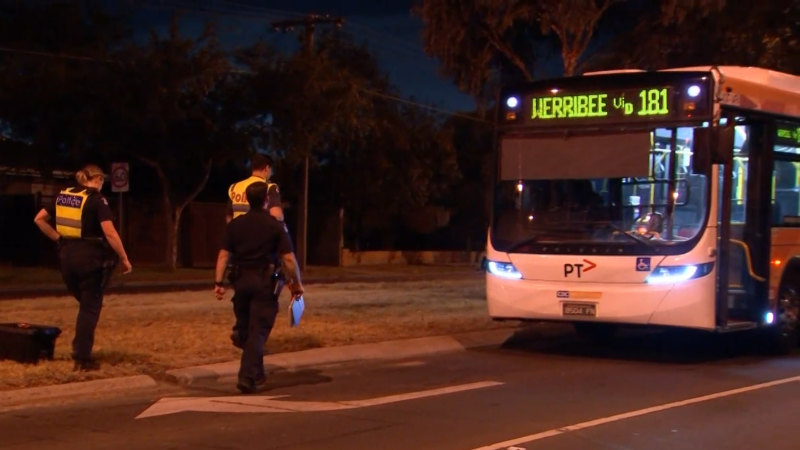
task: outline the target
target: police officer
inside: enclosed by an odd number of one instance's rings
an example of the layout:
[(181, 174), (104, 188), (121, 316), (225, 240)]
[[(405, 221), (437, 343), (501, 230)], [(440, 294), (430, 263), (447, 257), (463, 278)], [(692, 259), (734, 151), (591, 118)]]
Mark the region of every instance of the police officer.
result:
[[(41, 209), (34, 218), (34, 222), (47, 237), (59, 243), (59, 252), (62, 276), (69, 291), (79, 302), (72, 356), (75, 361), (75, 370), (96, 370), (100, 365), (91, 357), (95, 331), (102, 306), (103, 292), (111, 273), (119, 261), (122, 265), (124, 274), (131, 272), (132, 266), (112, 221), (112, 213), (104, 196), (100, 193), (104, 180), (103, 172), (98, 166), (89, 164), (74, 174), (78, 185), (61, 191), (56, 198), (54, 205)], [(55, 229), (49, 222), (55, 216)]]
[(233, 219), (247, 212), (250, 208), (246, 198), (245, 192), (247, 187), (253, 183), (260, 182), (266, 182), (268, 191), (268, 201), (264, 207), (274, 217), (280, 221), (284, 220), (278, 184), (269, 182), (273, 161), (269, 156), (256, 153), (251, 160), (251, 176), (245, 179), (231, 185), (228, 191), (229, 201), (226, 216), (226, 222), (230, 222)]
[[(273, 161), (268, 155), (256, 153), (251, 160), (251, 176), (230, 186), (228, 192), (229, 200), (226, 215), (226, 223), (244, 214), (250, 209), (245, 192), (247, 187), (254, 183), (263, 182), (267, 183), (267, 201), (263, 208), (279, 221), (283, 221), (284, 217), (281, 205), (281, 198), (277, 184), (269, 182)], [(238, 322), (233, 328), (230, 338), (234, 346), (242, 349), (243, 341), (242, 336), (246, 331), (238, 329)], [(235, 315), (242, 316), (235, 309), (240, 302), (235, 302), (235, 294), (233, 301)], [(233, 272), (234, 261), (230, 260), (229, 269)]]
[(300, 296), (303, 292), (299, 269), (288, 234), (282, 223), (270, 215), (263, 207), (267, 201), (269, 187), (264, 181), (249, 184), (245, 191), (249, 207), (249, 212), (234, 219), (227, 225), (216, 265), (214, 293), (219, 301), (226, 292), (223, 277), (230, 257), (234, 259), (236, 268), (233, 284), (235, 295), (233, 299), (235, 317), (243, 351), (238, 376), (237, 388), (244, 393), (255, 392), (257, 386), (266, 382), (263, 364), (264, 347), (273, 326), (278, 310), (278, 299), (282, 285), (276, 270), (279, 266), (287, 280), (292, 296)]

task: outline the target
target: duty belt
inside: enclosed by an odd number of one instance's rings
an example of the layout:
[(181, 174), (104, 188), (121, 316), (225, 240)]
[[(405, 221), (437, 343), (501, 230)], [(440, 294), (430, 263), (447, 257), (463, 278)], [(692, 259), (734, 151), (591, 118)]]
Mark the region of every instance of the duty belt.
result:
[(73, 237), (63, 237), (61, 238), (62, 242), (78, 242), (82, 241), (93, 242), (101, 243), (104, 242), (104, 238), (100, 237), (79, 237), (81, 238)]
[(243, 272), (274, 272), (277, 267), (273, 264), (248, 264), (234, 264), (235, 267), (238, 267), (239, 270)]

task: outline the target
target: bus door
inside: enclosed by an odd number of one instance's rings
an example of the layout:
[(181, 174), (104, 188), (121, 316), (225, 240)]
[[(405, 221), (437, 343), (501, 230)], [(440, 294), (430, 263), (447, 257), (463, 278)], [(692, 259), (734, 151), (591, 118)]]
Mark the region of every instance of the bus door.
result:
[[(720, 175), (721, 196), (719, 220), (720, 234), (720, 252), (719, 292), (722, 296), (718, 300), (718, 324), (725, 328), (753, 325), (761, 320), (768, 306), (769, 251), (770, 245), (770, 216), (772, 164), (772, 148), (768, 130), (772, 128), (770, 123), (752, 121), (745, 124), (736, 125), (734, 129), (733, 153)], [(721, 276), (723, 271), (727, 272), (727, 276)]]

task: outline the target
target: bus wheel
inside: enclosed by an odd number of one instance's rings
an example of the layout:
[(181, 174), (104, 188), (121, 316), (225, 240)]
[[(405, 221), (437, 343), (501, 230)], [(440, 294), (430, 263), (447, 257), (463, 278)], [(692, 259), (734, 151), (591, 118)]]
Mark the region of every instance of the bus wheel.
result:
[(798, 319), (800, 316), (800, 293), (795, 286), (785, 286), (780, 289), (778, 298), (776, 324), (771, 329), (769, 333), (769, 348), (776, 353), (781, 354), (787, 354), (800, 343), (800, 323)]
[(617, 330), (617, 326), (613, 324), (603, 323), (581, 322), (575, 322), (573, 325), (576, 333), (581, 339), (601, 343), (606, 343), (612, 340), (616, 334)]

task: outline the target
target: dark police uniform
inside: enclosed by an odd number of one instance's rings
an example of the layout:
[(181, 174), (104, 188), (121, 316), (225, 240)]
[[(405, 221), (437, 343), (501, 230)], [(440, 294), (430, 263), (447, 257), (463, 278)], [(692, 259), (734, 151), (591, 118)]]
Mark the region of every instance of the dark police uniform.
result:
[(90, 362), (96, 327), (99, 319), (103, 298), (103, 290), (118, 259), (106, 241), (100, 222), (113, 219), (113, 215), (104, 196), (97, 189), (81, 186), (77, 186), (61, 191), (55, 199), (55, 204), (45, 208), (51, 217), (55, 217), (56, 229), (61, 236), (59, 252), (62, 276), (69, 291), (76, 298), (80, 305), (77, 317), (75, 335), (73, 342), (73, 358), (78, 362), (86, 363)]
[(278, 310), (279, 282), (273, 275), (280, 256), (293, 252), (292, 244), (282, 222), (274, 218), (265, 210), (251, 210), (231, 221), (225, 229), (222, 248), (228, 251), (235, 262), (234, 277), (232, 277), (235, 294), (232, 300), (236, 319), (234, 330), (238, 335), (239, 342), (243, 350), (239, 373), (240, 382), (259, 384), (265, 378), (263, 364), (264, 346), (273, 326)]

